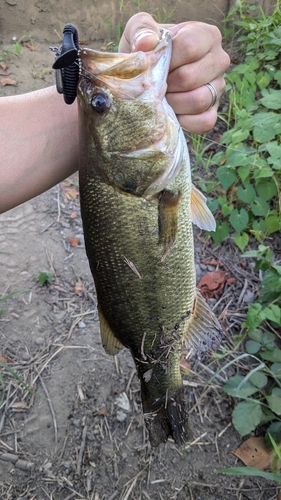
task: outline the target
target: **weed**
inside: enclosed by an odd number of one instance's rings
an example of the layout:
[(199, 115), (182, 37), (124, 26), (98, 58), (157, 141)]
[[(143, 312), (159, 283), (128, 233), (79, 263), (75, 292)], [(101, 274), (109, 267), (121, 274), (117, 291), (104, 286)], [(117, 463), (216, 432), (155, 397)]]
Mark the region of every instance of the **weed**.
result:
[(246, 353), (241, 356), (248, 357), (257, 365), (244, 376), (236, 375), (229, 378), (223, 388), (226, 393), (235, 398), (236, 403), (232, 416), (232, 422), (237, 431), (243, 436), (255, 430), (256, 427), (272, 422), (267, 432), (271, 434), (279, 447), (281, 443), (281, 351), (277, 345), (277, 337), (275, 333), (281, 326), (281, 266), (272, 262), (273, 256), (272, 250), (264, 245), (259, 245), (258, 250), (247, 251), (242, 256), (256, 258), (255, 270), (264, 273), (259, 288), (259, 295), (258, 300), (249, 306), (243, 327), (247, 330), (248, 338), (245, 345)]
[(41, 271), (40, 271), (37, 278), (41, 286), (51, 284), (53, 280), (53, 276), (51, 271), (45, 270)]
[[(221, 142), (226, 148), (213, 156), (212, 161), (218, 165), (215, 176), (220, 185), (220, 193), (217, 193), (217, 203), (218, 221), (216, 231), (211, 234), (216, 244), (234, 232), (235, 244), (243, 251), (248, 243), (251, 235), (260, 242), (281, 229), (281, 196), (280, 192), (281, 172), (281, 124), (280, 120), (281, 98), (280, 42), (281, 34), (281, 21), (280, 0), (278, 0), (272, 16), (266, 16), (260, 8), (257, 16), (250, 16), (249, 12), (257, 12), (257, 8), (247, 4), (242, 0), (231, 11), (229, 18), (235, 19), (232, 22), (242, 30), (238, 39), (244, 61), (234, 68), (226, 77), (226, 91), (228, 98), (228, 108), (223, 118), (228, 122), (228, 130), (222, 135)], [(239, 20), (234, 18), (239, 14)]]

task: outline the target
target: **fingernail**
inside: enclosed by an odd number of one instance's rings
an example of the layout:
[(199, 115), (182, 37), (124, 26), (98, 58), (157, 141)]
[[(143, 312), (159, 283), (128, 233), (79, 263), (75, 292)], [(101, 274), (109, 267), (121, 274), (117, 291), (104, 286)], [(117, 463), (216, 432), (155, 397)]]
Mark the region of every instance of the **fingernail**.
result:
[(139, 46), (137, 50), (152, 50), (156, 46), (160, 39), (159, 38), (157, 34), (153, 31), (149, 29), (145, 28), (139, 30), (136, 36), (132, 46), (133, 52), (138, 44), (139, 45), (140, 40), (144, 39), (146, 37), (147, 41), (144, 45), (144, 47)]

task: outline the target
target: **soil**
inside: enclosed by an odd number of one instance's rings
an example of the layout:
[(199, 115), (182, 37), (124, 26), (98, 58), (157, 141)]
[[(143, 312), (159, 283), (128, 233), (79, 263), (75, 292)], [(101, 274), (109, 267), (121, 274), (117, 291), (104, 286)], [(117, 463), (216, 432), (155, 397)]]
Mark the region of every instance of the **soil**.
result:
[[(138, 380), (132, 358), (125, 349), (116, 357), (107, 356), (101, 346), (95, 289), (85, 253), (76, 177), (1, 216), (0, 254), (1, 296), (16, 291), (24, 291), (0, 305), (8, 310), (0, 316), (0, 359), (8, 364), (10, 371), (2, 367), (0, 415), (0, 498), (4, 500), (68, 500), (72, 499), (115, 500), (174, 500), (277, 499), (278, 492), (274, 484), (261, 479), (222, 475), (215, 472), (220, 468), (241, 465), (230, 452), (242, 442), (231, 423), (232, 400), (221, 390), (227, 375), (236, 371), (235, 365), (209, 382), (210, 375), (227, 362), (218, 363), (210, 356), (203, 359), (190, 357), (187, 375), (183, 375), (193, 432), (193, 440), (183, 449), (177, 448), (171, 440), (155, 449), (151, 448), (143, 421)], [(256, 281), (250, 267), (246, 271), (239, 267), (239, 256), (230, 242), (217, 249), (212, 248), (202, 233), (196, 233), (196, 266), (198, 277), (215, 268), (201, 261), (215, 256), (235, 278), (235, 284), (226, 284), (219, 296), (220, 304), (217, 311), (225, 330), (224, 346), (231, 347), (231, 335), (239, 332), (246, 305), (243, 298), (247, 292), (254, 294)], [(53, 57), (46, 44), (39, 39), (32, 42), (36, 50), (23, 46), (18, 57), (8, 37), (0, 48), (10, 72), (9, 78), (16, 80), (16, 86), (4, 86), (1, 90), (2, 95), (10, 95), (33, 90), (54, 84)], [(52, 284), (41, 286), (38, 281), (38, 273), (44, 270), (52, 271)], [(247, 290), (244, 285), (247, 274), (250, 278)], [(57, 40), (50, 40), (48, 45), (57, 44)], [(241, 309), (236, 304), (241, 296)]]

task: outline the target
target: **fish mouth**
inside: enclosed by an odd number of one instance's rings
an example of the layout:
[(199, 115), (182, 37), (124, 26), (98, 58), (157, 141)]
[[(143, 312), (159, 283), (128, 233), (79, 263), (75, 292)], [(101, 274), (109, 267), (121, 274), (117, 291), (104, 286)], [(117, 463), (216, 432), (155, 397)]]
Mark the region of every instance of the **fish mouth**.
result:
[(117, 98), (132, 99), (136, 99), (150, 89), (153, 88), (153, 93), (160, 101), (164, 98), (167, 87), (166, 81), (168, 73), (172, 47), (172, 38), (171, 33), (166, 29), (162, 29), (161, 38), (158, 44), (154, 50), (148, 52), (116, 53), (110, 53), (93, 50), (89, 48), (80, 50), (80, 56), (82, 64), (81, 76), (97, 79), (98, 85), (105, 85)]

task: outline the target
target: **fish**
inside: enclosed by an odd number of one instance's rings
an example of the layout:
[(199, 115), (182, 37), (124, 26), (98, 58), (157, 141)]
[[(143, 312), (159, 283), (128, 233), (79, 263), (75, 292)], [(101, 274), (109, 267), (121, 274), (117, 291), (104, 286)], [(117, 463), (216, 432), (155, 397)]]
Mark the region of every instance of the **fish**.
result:
[(171, 438), (181, 447), (191, 438), (187, 407), (179, 362), (186, 347), (200, 353), (218, 346), (222, 336), (221, 326), (196, 287), (194, 256), (193, 222), (203, 229), (215, 230), (215, 220), (206, 203), (206, 198), (192, 184), (188, 149), (184, 134), (173, 110), (166, 101), (167, 79), (172, 50), (172, 35), (165, 28), (155, 49), (149, 52), (137, 52), (128, 54), (100, 52), (87, 48), (80, 49), (80, 73), (77, 92), (79, 116), (80, 158), (79, 177), (81, 212), (83, 223), (86, 251), (96, 287), (102, 344), (108, 354), (115, 355), (125, 347), (131, 351), (139, 378), (144, 419), (151, 445), (155, 447)]

